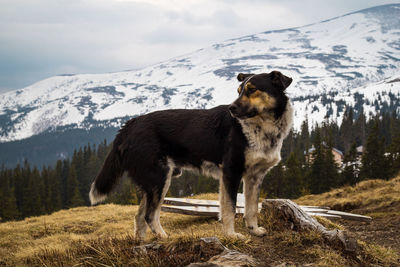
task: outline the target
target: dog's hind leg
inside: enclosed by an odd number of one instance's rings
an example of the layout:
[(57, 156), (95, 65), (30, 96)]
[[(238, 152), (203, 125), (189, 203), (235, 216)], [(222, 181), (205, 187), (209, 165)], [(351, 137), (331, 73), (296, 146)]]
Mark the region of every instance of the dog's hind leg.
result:
[(266, 233), (266, 229), (262, 227), (258, 227), (257, 221), (258, 205), (258, 200), (260, 191), (260, 187), (263, 179), (263, 176), (259, 177), (244, 177), (243, 182), (243, 186), (245, 198), (245, 210), (244, 215), (246, 226), (249, 230), (251, 234), (258, 236), (264, 236)]
[(146, 221), (153, 233), (163, 238), (167, 238), (167, 235), (163, 229), (160, 222), (160, 216), (161, 206), (164, 200), (164, 198), (168, 191), (170, 185), (172, 174), (174, 169), (173, 164), (168, 163), (168, 168), (163, 168), (163, 177), (161, 180), (163, 182), (154, 187), (151, 194), (148, 195), (145, 218)]
[(147, 227), (145, 219), (145, 215), (147, 208), (146, 209), (147, 201), (147, 193), (144, 192), (143, 195), (142, 200), (141, 200), (137, 215), (135, 217), (135, 237), (139, 239), (140, 240), (144, 240), (146, 233)]

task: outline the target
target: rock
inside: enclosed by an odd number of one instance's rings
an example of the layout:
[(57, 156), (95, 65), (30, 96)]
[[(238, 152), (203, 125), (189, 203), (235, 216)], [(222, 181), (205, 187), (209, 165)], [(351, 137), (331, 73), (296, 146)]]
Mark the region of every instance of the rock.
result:
[(208, 262), (212, 264), (214, 264), (218, 266), (230, 266), (234, 267), (247, 266), (257, 266), (257, 263), (254, 258), (250, 256), (243, 253), (237, 252), (239, 251), (231, 250), (227, 249), (227, 250), (222, 253), (222, 254), (212, 257)]
[(209, 261), (200, 263), (192, 263), (187, 267), (222, 267), (222, 266), (226, 267), (253, 266), (257, 266), (257, 262), (250, 256), (240, 252), (233, 250), (228, 249), (222, 245), (218, 238), (214, 237), (210, 237), (206, 238), (200, 238), (200, 249), (209, 249), (218, 250), (222, 253), (211, 258)]

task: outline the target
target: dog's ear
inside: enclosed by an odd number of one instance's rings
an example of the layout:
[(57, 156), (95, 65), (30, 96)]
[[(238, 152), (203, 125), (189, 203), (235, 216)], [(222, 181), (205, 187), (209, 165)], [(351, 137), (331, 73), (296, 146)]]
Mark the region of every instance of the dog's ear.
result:
[(292, 78), (286, 76), (281, 73), (282, 72), (277, 71), (273, 71), (270, 73), (271, 79), (273, 84), (281, 88), (284, 90), (291, 84), (292, 80)]
[(255, 74), (249, 74), (239, 73), (237, 77), (238, 81), (242, 82), (243, 81), (248, 77), (253, 75)]

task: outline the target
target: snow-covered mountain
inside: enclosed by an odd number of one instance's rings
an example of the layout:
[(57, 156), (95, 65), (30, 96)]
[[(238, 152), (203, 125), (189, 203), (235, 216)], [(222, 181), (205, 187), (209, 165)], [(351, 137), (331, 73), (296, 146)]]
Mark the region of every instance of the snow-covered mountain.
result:
[(297, 129), (306, 116), (312, 122), (321, 122), (326, 116), (330, 119), (340, 121), (346, 106), (363, 107), (365, 112), (373, 114), (383, 107), (391, 109), (400, 107), (400, 3), (371, 8), (303, 27), (274, 31), (270, 31), (229, 40), (140, 70), (101, 74), (67, 75), (56, 76), (36, 83), (28, 87), (0, 95), (0, 143), (27, 138), (45, 132), (50, 132), (60, 128), (76, 128), (89, 129), (93, 127), (118, 127), (129, 116), (139, 115), (156, 110), (174, 108), (208, 108), (235, 100), (238, 83), (235, 76), (240, 72), (250, 72), (257, 73), (278, 70), (293, 78), (294, 82), (287, 90), (294, 103)]

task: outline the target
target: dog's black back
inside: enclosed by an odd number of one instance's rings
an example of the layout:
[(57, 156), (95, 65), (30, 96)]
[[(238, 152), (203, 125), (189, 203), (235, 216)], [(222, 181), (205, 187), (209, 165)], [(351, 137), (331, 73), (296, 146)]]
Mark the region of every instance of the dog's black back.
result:
[[(235, 170), (241, 174), (243, 170), (244, 159), (243, 152), (247, 142), (240, 125), (230, 114), (227, 105), (223, 105), (207, 110), (186, 110), (185, 109), (158, 111), (134, 118), (127, 122), (119, 132), (113, 144), (113, 152), (117, 154), (119, 159), (121, 168), (128, 172), (133, 181), (145, 191), (152, 190), (159, 185), (164, 183), (158, 179), (165, 179), (165, 175), (157, 176), (149, 176), (148, 171), (160, 164), (167, 172), (168, 158), (172, 159), (177, 167), (191, 166), (200, 169), (204, 161), (211, 162), (218, 166), (223, 163), (227, 164), (231, 161), (235, 163)], [(102, 184), (96, 179), (97, 190), (102, 194), (106, 194), (112, 189), (109, 182)], [(229, 154), (229, 158), (222, 158)], [(231, 153), (226, 152), (231, 149)]]

